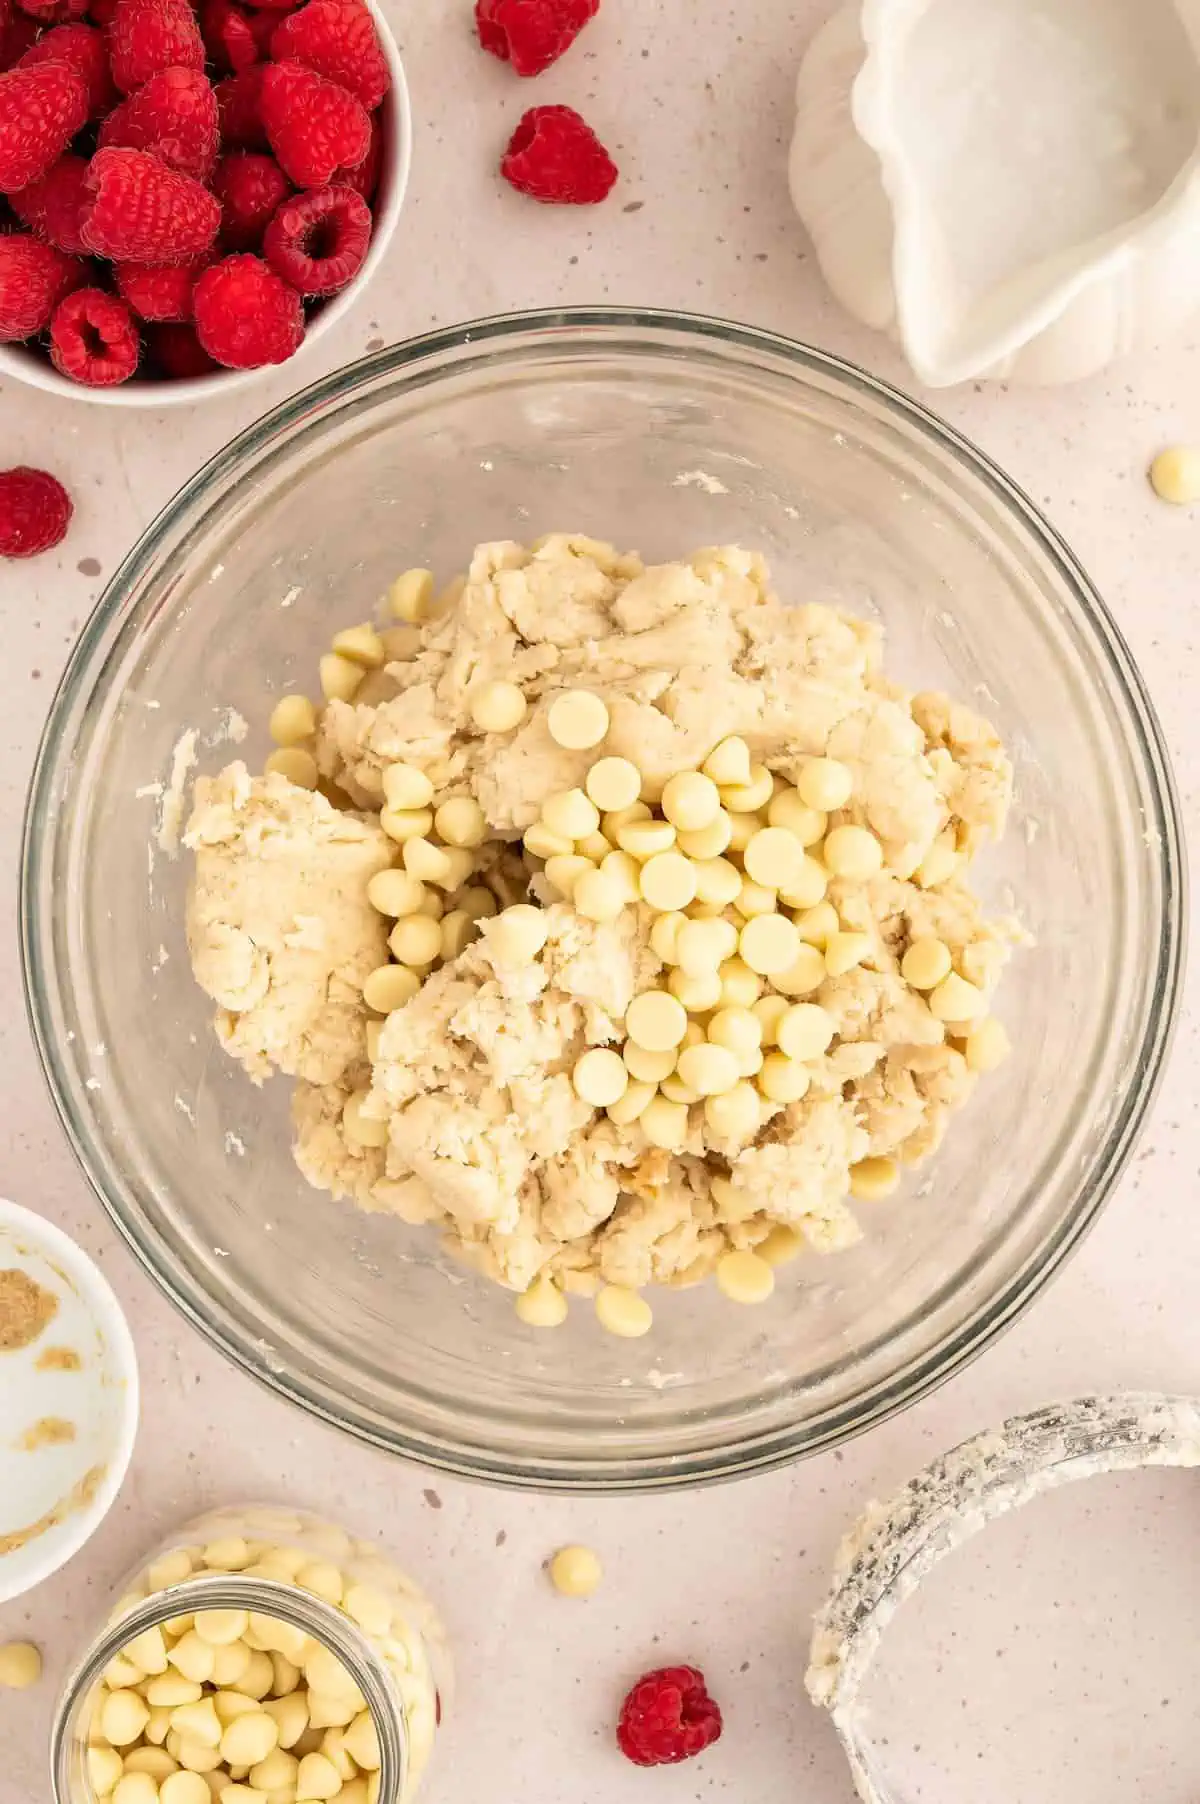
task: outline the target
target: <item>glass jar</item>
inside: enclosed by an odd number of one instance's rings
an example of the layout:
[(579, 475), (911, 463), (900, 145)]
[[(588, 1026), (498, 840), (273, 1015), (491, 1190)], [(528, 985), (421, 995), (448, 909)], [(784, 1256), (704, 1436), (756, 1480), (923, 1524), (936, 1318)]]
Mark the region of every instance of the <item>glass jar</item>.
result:
[[(337, 1791), (323, 1766), (323, 1795), (338, 1804), (411, 1804), (451, 1695), (452, 1673), (444, 1632), (431, 1603), (379, 1549), (308, 1513), (271, 1505), (231, 1505), (206, 1513), (168, 1536), (137, 1568), (64, 1688), (51, 1734), (54, 1804), (108, 1804), (117, 1783), (115, 1754), (154, 1781), (130, 1787), (130, 1804), (149, 1803), (174, 1767), (195, 1772), (208, 1763), (185, 1752), (186, 1719), (173, 1723), (174, 1708), (212, 1701), (223, 1728), (241, 1711), (269, 1714), (277, 1726), (276, 1748), (293, 1759), (262, 1766), (275, 1789), (256, 1787), (253, 1761), (244, 1769), (229, 1757), (202, 1774), (215, 1804), (232, 1784), (239, 1804), (296, 1804), (296, 1761), (321, 1753), (338, 1777)], [(116, 1691), (139, 1698), (122, 1706), (133, 1720), (111, 1739), (102, 1716)], [(337, 1671), (322, 1661), (322, 1648), (341, 1666), (346, 1684), (341, 1694), (319, 1694), (313, 1671)], [(228, 1616), (196, 1622), (197, 1612), (230, 1612)], [(303, 1704), (303, 1728), (299, 1706), (281, 1703), (292, 1694)], [(127, 1734), (149, 1712), (145, 1726)]]

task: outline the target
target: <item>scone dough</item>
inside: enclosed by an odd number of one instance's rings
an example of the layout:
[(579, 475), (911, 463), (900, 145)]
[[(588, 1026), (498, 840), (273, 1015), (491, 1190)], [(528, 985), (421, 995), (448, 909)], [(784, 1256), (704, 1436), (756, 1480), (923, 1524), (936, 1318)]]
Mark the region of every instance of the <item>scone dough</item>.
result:
[[(531, 550), (507, 541), (478, 548), (457, 606), (422, 629), (414, 655), (371, 674), (353, 702), (329, 701), (312, 744), (325, 793), (298, 790), (282, 777), (251, 778), (240, 764), (199, 785), (185, 840), (197, 856), (188, 927), (196, 979), (218, 1004), (217, 1036), (257, 1082), (275, 1069), (295, 1078), (296, 1159), (309, 1181), (361, 1207), (440, 1227), (451, 1250), (516, 1291), (546, 1272), (567, 1290), (700, 1281), (729, 1249), (755, 1248), (781, 1223), (824, 1252), (851, 1244), (860, 1231), (846, 1201), (851, 1167), (872, 1154), (910, 1162), (931, 1152), (974, 1084), (961, 1042), (898, 970), (912, 939), (939, 938), (980, 988), (991, 993), (1017, 930), (985, 919), (965, 879), (966, 857), (1004, 827), (1012, 770), (993, 728), (940, 694), (910, 696), (882, 675), (879, 630), (822, 604), (782, 605), (759, 555), (729, 546), (656, 568), (590, 540), (556, 534)], [(854, 772), (854, 797), (837, 821), (867, 826), (883, 846), (884, 869), (866, 881), (832, 877), (827, 892), (844, 928), (870, 936), (870, 956), (811, 995), (837, 1028), (801, 1102), (768, 1106), (750, 1142), (715, 1144), (693, 1107), (684, 1146), (670, 1155), (578, 1097), (569, 1074), (588, 1047), (621, 1046), (628, 1003), (665, 979), (651, 942), (652, 908), (633, 902), (611, 924), (582, 919), (518, 844), (550, 796), (578, 787), (601, 755), (635, 763), (648, 802), (732, 734), (746, 740), (755, 761), (793, 782), (813, 755), (836, 759)], [(492, 835), (471, 882), (491, 881), (500, 907), (526, 899), (546, 909), (547, 945), (531, 963), (505, 964), (490, 920), (463, 953), (426, 975), (415, 998), (383, 1020), (369, 1058), (362, 981), (387, 959), (387, 923), (367, 902), (367, 882), (402, 856), (378, 823), (387, 766), (415, 765), (432, 780), (435, 806), (456, 795), (478, 799)], [(602, 746), (575, 752), (556, 743), (546, 720), (553, 700), (576, 687), (602, 698), (610, 725)], [(528, 709), (514, 731), (483, 732), (471, 701), (495, 681), (518, 686)], [(365, 1145), (344, 1131), (348, 1101), (386, 1128), (386, 1146)], [(952, 873), (926, 883), (929, 854), (950, 846)]]

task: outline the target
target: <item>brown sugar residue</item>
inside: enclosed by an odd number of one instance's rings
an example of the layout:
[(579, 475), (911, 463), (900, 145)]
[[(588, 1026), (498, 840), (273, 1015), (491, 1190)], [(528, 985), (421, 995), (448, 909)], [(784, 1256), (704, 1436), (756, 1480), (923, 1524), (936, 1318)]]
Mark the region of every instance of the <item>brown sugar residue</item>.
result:
[(26, 1527), (0, 1536), (0, 1559), (18, 1551), (44, 1533), (58, 1526), (78, 1509), (85, 1509), (91, 1505), (104, 1479), (107, 1469), (103, 1463), (94, 1466), (56, 1503), (36, 1521)]
[(46, 1372), (77, 1372), (82, 1370), (82, 1358), (76, 1349), (64, 1346), (50, 1346), (39, 1355), (35, 1364), (35, 1370)]
[(19, 1268), (0, 1269), (0, 1352), (18, 1351), (37, 1340), (58, 1310), (58, 1298)]
[(40, 1419), (24, 1432), (17, 1442), (18, 1449), (25, 1451), (36, 1451), (44, 1447), (69, 1444), (76, 1439), (76, 1426), (71, 1422), (61, 1417), (47, 1416)]

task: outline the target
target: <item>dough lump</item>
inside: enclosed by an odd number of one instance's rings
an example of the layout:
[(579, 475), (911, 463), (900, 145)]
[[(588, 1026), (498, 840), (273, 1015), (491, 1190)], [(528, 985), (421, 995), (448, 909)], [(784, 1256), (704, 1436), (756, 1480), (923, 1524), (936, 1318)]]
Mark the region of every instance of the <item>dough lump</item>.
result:
[[(909, 695), (884, 676), (879, 629), (819, 603), (781, 604), (759, 554), (727, 546), (654, 567), (589, 539), (559, 533), (528, 549), (510, 541), (479, 546), (453, 608), (423, 625), (384, 670), (372, 669), (350, 700), (329, 699), (310, 742), (321, 788), (302, 790), (280, 775), (253, 778), (240, 763), (199, 784), (185, 839), (196, 858), (187, 929), (196, 979), (217, 1004), (216, 1034), (257, 1083), (276, 1070), (295, 1079), (296, 1160), (310, 1182), (363, 1208), (438, 1227), (451, 1250), (493, 1280), (520, 1292), (543, 1275), (567, 1291), (703, 1280), (727, 1251), (757, 1248), (781, 1224), (821, 1252), (849, 1246), (861, 1232), (848, 1203), (852, 1169), (866, 1158), (912, 1163), (930, 1153), (978, 1080), (967, 1056), (968, 1021), (943, 1020), (936, 997), (906, 982), (899, 965), (914, 940), (942, 941), (961, 993), (989, 999), (1018, 929), (986, 920), (966, 878), (971, 854), (1004, 829), (1012, 769), (994, 730), (974, 712), (936, 694)], [(805, 850), (823, 888), (820, 908), (771, 901), (820, 949), (831, 931), (853, 938), (858, 961), (788, 1000), (824, 1009), (834, 1030), (798, 1101), (772, 1102), (758, 1090), (754, 1126), (744, 1135), (675, 1082), (685, 1115), (678, 1144), (668, 1147), (578, 1095), (571, 1072), (590, 1047), (623, 1048), (628, 1004), (674, 979), (651, 939), (657, 912), (637, 894), (637, 865), (617, 919), (586, 919), (521, 841), (551, 797), (582, 788), (599, 758), (629, 760), (642, 774), (642, 814), (657, 808), (670, 777), (699, 769), (721, 741), (742, 740), (771, 797), (793, 786), (812, 758), (835, 760), (854, 780), (847, 806), (817, 818)], [(432, 917), (469, 914), (468, 944), (421, 968), (413, 999), (380, 1021), (363, 1003), (362, 982), (388, 959), (389, 922), (367, 900), (372, 876), (408, 864), (412, 822), (389, 830), (383, 773), (397, 763), (426, 773), (435, 810), (455, 796), (476, 798), (489, 837), (427, 900)], [(572, 689), (601, 698), (610, 722), (602, 744), (580, 752), (558, 744), (547, 720), (553, 702)], [(881, 849), (880, 869), (851, 877), (819, 871), (820, 835), (836, 826), (866, 829)], [(528, 902), (544, 910), (545, 945), (534, 957), (511, 961), (494, 910)], [(482, 729), (472, 704), (496, 682), (519, 689), (527, 709), (508, 731)], [(766, 997), (772, 981), (722, 965), (731, 983)], [(714, 901), (697, 912), (745, 926), (737, 906)], [(692, 1010), (689, 1043), (704, 1037), (713, 1003)], [(605, 857), (595, 834), (571, 847), (572, 857)]]

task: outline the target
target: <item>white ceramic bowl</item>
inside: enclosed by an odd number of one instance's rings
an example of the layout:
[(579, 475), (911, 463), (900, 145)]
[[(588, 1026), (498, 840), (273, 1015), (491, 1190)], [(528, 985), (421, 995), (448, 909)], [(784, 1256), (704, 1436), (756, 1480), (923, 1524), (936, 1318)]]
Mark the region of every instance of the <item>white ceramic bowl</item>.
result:
[[(30, 1345), (0, 1354), (0, 1603), (24, 1594), (61, 1567), (87, 1542), (107, 1513), (122, 1484), (133, 1449), (138, 1418), (139, 1386), (134, 1344), (126, 1321), (110, 1286), (86, 1254), (61, 1230), (27, 1209), (0, 1198), (0, 1273), (19, 1269), (58, 1302), (54, 1314)], [(69, 1424), (74, 1435), (64, 1440), (62, 1424)]]
[[(382, 103), (383, 147), (378, 184), (373, 200), (374, 228), (366, 259), (354, 280), (327, 301), (307, 325), (305, 336), (289, 364), (302, 357), (335, 326), (362, 295), (384, 258), (398, 222), (410, 172), (412, 145), (411, 107), (402, 60), (383, 13), (374, 0), (365, 0), (374, 20), (392, 83)], [(137, 380), (106, 388), (91, 388), (60, 375), (44, 353), (20, 344), (0, 345), (0, 380), (7, 376), (44, 391), (99, 405), (133, 408), (154, 408), (189, 404), (230, 393), (274, 374), (282, 365), (270, 365), (248, 370), (218, 370), (197, 378)]]

